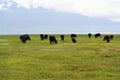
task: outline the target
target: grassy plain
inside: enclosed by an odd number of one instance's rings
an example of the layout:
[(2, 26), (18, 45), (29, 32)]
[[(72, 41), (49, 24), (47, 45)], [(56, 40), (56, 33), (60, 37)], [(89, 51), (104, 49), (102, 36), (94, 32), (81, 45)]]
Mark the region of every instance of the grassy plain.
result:
[(41, 41), (39, 37), (39, 35), (30, 35), (32, 41), (28, 41), (26, 42), (28, 43), (24, 44), (19, 40), (19, 35), (1, 35), (0, 38), (0, 80), (120, 80), (120, 35), (115, 35), (115, 38), (109, 43), (107, 43), (102, 40), (104, 38), (99, 38), (95, 39), (93, 36), (90, 40), (86, 35), (78, 35), (77, 39), (77, 43), (72, 43), (70, 37), (70, 35), (65, 35), (65, 41), (61, 41), (59, 35), (56, 35), (58, 42), (58, 44), (50, 44), (48, 40)]

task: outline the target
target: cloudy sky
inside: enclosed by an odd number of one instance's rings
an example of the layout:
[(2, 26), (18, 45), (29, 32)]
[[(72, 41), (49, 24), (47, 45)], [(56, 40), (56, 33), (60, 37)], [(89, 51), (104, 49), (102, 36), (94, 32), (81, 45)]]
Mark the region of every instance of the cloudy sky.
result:
[(0, 0), (0, 34), (22, 34), (29, 33), (33, 34), (46, 33), (90, 33), (88, 32), (94, 33), (98, 32), (103, 33), (120, 33), (120, 0)]

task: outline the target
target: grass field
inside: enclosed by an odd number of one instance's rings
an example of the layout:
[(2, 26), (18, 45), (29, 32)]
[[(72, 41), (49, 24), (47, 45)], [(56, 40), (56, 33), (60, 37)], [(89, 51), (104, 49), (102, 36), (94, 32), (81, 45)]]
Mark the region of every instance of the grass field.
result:
[(61, 41), (59, 37), (59, 35), (56, 35), (58, 42), (58, 44), (50, 44), (48, 40), (41, 41), (39, 37), (39, 35), (30, 35), (32, 41), (28, 41), (26, 42), (28, 43), (24, 44), (19, 40), (19, 35), (1, 35), (0, 38), (0, 80), (120, 80), (120, 36), (115, 34), (115, 38), (109, 43), (107, 43), (102, 40), (104, 38), (99, 38), (95, 39), (93, 36), (90, 40), (86, 35), (78, 35), (77, 39), (77, 43), (72, 43), (69, 35), (65, 35), (65, 41)]

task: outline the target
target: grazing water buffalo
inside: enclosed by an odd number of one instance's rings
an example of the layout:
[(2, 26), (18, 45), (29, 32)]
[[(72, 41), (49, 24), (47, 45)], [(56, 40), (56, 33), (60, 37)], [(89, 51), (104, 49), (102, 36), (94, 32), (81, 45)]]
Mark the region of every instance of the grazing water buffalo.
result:
[(61, 40), (64, 40), (64, 35), (60, 35)]
[(95, 38), (101, 37), (101, 34), (100, 33), (96, 33), (95, 36)]
[(44, 39), (48, 39), (48, 35), (46, 33), (44, 36)]
[(103, 39), (103, 41), (107, 41), (108, 44), (110, 40), (110, 36), (109, 35), (105, 35)]
[(90, 33), (88, 33), (88, 37), (91, 38), (92, 34)]
[(47, 34), (43, 35), (45, 34), (40, 34), (40, 36), (41, 40), (48, 39), (48, 35)]
[(42, 34), (40, 34), (41, 41), (42, 40), (44, 39), (44, 35)]
[(75, 38), (78, 36), (75, 34), (71, 34), (71, 39), (73, 43), (76, 43), (77, 42)]
[(105, 42), (106, 40), (108, 44), (110, 41), (111, 40), (112, 40), (114, 36), (112, 35), (105, 35), (103, 39)]
[(55, 36), (49, 36), (49, 38), (50, 44), (54, 43), (57, 44), (57, 40), (56, 40)]
[(31, 40), (31, 39), (28, 34), (24, 34), (26, 35), (20, 35), (20, 37), (19, 37), (22, 42), (25, 43), (26, 43), (27, 40)]

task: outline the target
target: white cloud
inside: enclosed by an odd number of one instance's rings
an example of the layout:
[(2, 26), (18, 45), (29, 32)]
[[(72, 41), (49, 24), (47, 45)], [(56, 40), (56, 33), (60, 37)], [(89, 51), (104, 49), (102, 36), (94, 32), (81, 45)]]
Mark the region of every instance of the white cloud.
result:
[(116, 22), (120, 22), (120, 18), (112, 18), (109, 20)]
[(4, 10), (8, 8), (9, 7), (11, 7), (13, 3), (11, 2), (9, 1), (11, 0), (1, 0), (0, 3), (0, 10)]
[(17, 5), (18, 9), (20, 7), (28, 9), (40, 8), (41, 7), (48, 9), (50, 9), (60, 12), (64, 12), (75, 13), (80, 14), (86, 16), (93, 17), (106, 18), (113, 21), (118, 22), (120, 22), (120, 0), (4, 0), (3, 2), (2, 0), (2, 4), (0, 1), (0, 10), (5, 8), (8, 7), (12, 6), (12, 4), (13, 4)]

